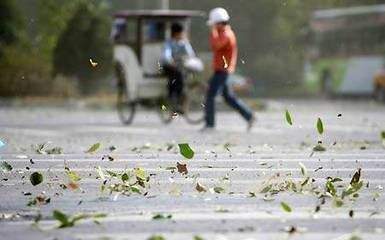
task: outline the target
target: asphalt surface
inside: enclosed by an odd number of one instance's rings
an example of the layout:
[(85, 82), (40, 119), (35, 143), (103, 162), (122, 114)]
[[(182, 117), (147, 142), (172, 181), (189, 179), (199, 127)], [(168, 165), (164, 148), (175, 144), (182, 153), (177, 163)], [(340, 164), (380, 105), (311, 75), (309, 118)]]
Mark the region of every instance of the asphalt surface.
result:
[[(385, 239), (385, 199), (383, 195), (385, 176), (385, 149), (380, 136), (381, 131), (385, 130), (385, 106), (366, 101), (268, 100), (267, 110), (255, 113), (259, 120), (251, 132), (245, 132), (246, 125), (235, 112), (222, 112), (217, 115), (218, 124), (216, 132), (199, 133), (200, 126), (189, 126), (182, 117), (178, 117), (169, 125), (163, 125), (154, 111), (139, 111), (132, 126), (121, 126), (114, 111), (47, 107), (0, 108), (0, 138), (6, 145), (0, 149), (0, 162), (8, 162), (12, 167), (12, 171), (0, 170), (0, 239), (147, 239), (155, 235), (161, 235), (166, 239), (192, 239), (196, 236), (209, 240), (241, 239)], [(129, 181), (136, 179), (134, 169), (145, 169), (145, 188), (140, 188), (141, 193), (114, 191), (100, 190), (121, 183), (120, 177), (110, 179), (107, 170), (118, 174), (128, 170), (132, 175)], [(68, 228), (57, 228), (59, 222), (53, 218), (53, 210), (59, 210), (71, 216), (81, 213), (92, 214), (107, 214), (95, 223), (93, 218), (85, 219)], [(344, 198), (339, 208), (336, 203), (344, 189), (348, 187), (353, 175), (360, 167), (362, 186), (357, 192)], [(194, 159), (186, 160), (179, 152), (177, 143), (188, 143), (195, 152)], [(45, 177), (41, 184), (32, 187), (29, 177), (35, 170)], [(334, 196), (326, 191), (325, 184), (328, 177), (341, 179), (333, 183), (337, 192)], [(47, 204), (27, 206), (36, 196), (42, 196), (43, 200), (51, 199)], [(317, 133), (316, 121), (319, 116), (322, 120), (326, 131), (321, 135)], [(284, 117), (285, 108), (290, 111), (293, 119), (293, 126), (288, 125)], [(187, 164), (188, 174), (182, 174), (176, 169), (177, 163)], [(98, 142), (102, 145), (95, 153), (85, 153), (89, 147)], [(325, 148), (325, 152), (312, 151), (319, 140)], [(66, 172), (75, 172), (81, 179), (73, 182)], [(60, 148), (61, 154), (43, 154), (55, 147)], [(47, 143), (41, 153), (36, 152), (37, 144)], [(286, 203), (291, 209), (291, 213), (284, 209), (281, 203)], [(207, 191), (196, 190), (197, 183)], [(164, 219), (152, 219), (159, 213)]]

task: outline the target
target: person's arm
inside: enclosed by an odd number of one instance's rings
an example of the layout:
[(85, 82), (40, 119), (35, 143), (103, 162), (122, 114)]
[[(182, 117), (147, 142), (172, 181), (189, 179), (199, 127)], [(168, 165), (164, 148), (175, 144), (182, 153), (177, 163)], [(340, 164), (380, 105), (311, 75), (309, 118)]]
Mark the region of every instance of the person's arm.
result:
[(186, 53), (189, 58), (193, 58), (196, 57), (196, 54), (191, 45), (189, 41), (186, 40), (185, 43), (185, 49)]
[(229, 39), (227, 35), (225, 34), (219, 34), (217, 30), (214, 27), (211, 32), (210, 39), (210, 43), (212, 50), (216, 51), (221, 49), (227, 45), (229, 43)]
[(163, 51), (161, 56), (161, 60), (163, 64), (169, 65), (173, 65), (174, 64), (174, 60), (172, 54), (172, 48), (170, 42), (166, 42), (164, 45)]

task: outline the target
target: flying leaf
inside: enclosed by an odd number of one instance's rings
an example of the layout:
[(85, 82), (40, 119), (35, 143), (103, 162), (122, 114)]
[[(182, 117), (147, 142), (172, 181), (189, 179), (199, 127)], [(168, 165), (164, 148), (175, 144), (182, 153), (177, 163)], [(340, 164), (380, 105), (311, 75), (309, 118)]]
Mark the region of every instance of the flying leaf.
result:
[(281, 206), (284, 211), (288, 212), (292, 212), (292, 210), (290, 206), (286, 203), (285, 202), (281, 202)]
[(33, 186), (39, 185), (39, 184), (43, 182), (43, 176), (42, 174), (38, 172), (35, 172), (31, 174), (30, 177), (30, 181)]
[(385, 131), (382, 131), (381, 134), (381, 139), (384, 140), (385, 140)]
[(92, 67), (97, 67), (98, 65), (98, 63), (93, 61), (90, 57), (89, 61)]
[(321, 118), (318, 118), (317, 123), (317, 129), (319, 134), (323, 134), (324, 130), (323, 122), (322, 122)]
[(100, 143), (96, 143), (92, 145), (86, 152), (87, 153), (94, 153), (95, 152), (100, 148), (101, 144)]
[(290, 113), (287, 109), (285, 113), (286, 120), (289, 125), (293, 125), (292, 118)]
[(0, 148), (4, 147), (5, 145), (5, 144), (1, 139), (0, 141)]
[(13, 167), (8, 163), (5, 161), (4, 161), (0, 163), (0, 168), (5, 174), (5, 172), (9, 172), (12, 171)]
[(181, 155), (188, 159), (192, 159), (194, 156), (194, 152), (191, 148), (188, 143), (181, 143), (183, 144), (178, 144)]
[(165, 105), (161, 105), (161, 109), (162, 111), (166, 111), (167, 109), (167, 107)]

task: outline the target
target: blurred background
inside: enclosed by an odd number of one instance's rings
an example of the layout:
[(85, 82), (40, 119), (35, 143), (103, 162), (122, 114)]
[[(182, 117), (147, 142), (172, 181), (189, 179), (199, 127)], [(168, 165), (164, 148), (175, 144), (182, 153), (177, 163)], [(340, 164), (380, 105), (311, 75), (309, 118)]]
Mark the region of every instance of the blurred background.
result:
[[(253, 97), (270, 97), (305, 96), (309, 97), (357, 95), (367, 98), (385, 91), (381, 88), (385, 85), (380, 76), (385, 52), (385, 4), (385, 0), (305, 0), (209, 0), (31, 0), (0, 0), (0, 95), (1, 99), (20, 97), (52, 97), (60, 99), (68, 99), (95, 96), (108, 96), (114, 93), (114, 77), (112, 63), (113, 44), (110, 38), (114, 12), (125, 9), (159, 9), (164, 8), (208, 11), (212, 8), (220, 6), (226, 8), (232, 17), (231, 24), (238, 35), (239, 49), (239, 66), (237, 74), (241, 80), (250, 86), (243, 94)], [(203, 59), (209, 59), (208, 30), (205, 17), (192, 20), (191, 42)], [(97, 68), (90, 68), (90, 59), (94, 59), (98, 64)], [(205, 79), (210, 75), (205, 72), (201, 77)]]

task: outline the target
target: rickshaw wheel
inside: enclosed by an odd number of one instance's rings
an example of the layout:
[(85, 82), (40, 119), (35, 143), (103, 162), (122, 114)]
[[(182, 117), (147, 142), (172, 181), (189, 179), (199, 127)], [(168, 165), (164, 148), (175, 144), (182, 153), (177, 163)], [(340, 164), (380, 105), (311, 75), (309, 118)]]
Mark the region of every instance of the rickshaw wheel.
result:
[(183, 105), (184, 113), (184, 117), (189, 124), (199, 124), (203, 122), (204, 118), (203, 112), (204, 108), (205, 97), (204, 95), (206, 88), (206, 86), (202, 83), (199, 82), (196, 82), (188, 84), (187, 88), (188, 94), (185, 95), (185, 99)]
[(379, 86), (377, 86), (375, 90), (374, 96), (377, 101), (383, 103), (385, 103), (385, 88), (383, 88)]
[(124, 71), (121, 65), (116, 63), (115, 68), (116, 74), (118, 81), (117, 103), (117, 107), (118, 115), (120, 120), (123, 124), (128, 125), (132, 123), (136, 110), (136, 103), (134, 102), (129, 101), (129, 98), (126, 86), (126, 80), (124, 75)]

